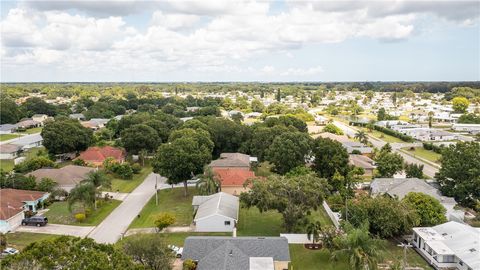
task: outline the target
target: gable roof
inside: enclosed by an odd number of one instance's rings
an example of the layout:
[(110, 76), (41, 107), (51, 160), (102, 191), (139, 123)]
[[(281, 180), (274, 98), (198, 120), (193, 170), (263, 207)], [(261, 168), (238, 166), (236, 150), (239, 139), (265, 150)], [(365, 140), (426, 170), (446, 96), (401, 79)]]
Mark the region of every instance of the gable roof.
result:
[(125, 157), (125, 153), (124, 150), (117, 148), (109, 146), (105, 146), (101, 147), (89, 147), (88, 149), (81, 153), (77, 159), (81, 159), (85, 161), (86, 162), (103, 162), (106, 158), (111, 157), (118, 161), (123, 161)]
[(353, 154), (350, 154), (349, 156), (349, 160), (350, 164), (354, 165), (354, 166), (366, 169), (373, 169), (375, 168), (373, 160), (366, 156)]
[(212, 162), (208, 165), (211, 167), (250, 167), (250, 156), (245, 154), (239, 153), (221, 153), (219, 159), (211, 161)]
[(22, 147), (14, 144), (3, 144), (1, 145), (0, 146), (0, 153), (4, 153), (8, 154), (18, 152), (21, 148)]
[(396, 196), (400, 199), (402, 199), (410, 192), (418, 192), (426, 194), (431, 196), (438, 200), (442, 203), (456, 203), (454, 199), (450, 197), (443, 196), (438, 189), (432, 186), (425, 181), (421, 179), (415, 178), (376, 178), (370, 183), (371, 192), (374, 194), (383, 194), (387, 193), (391, 196)]
[(220, 192), (215, 194), (207, 196), (194, 196), (192, 201), (192, 205), (199, 205), (194, 220), (195, 221), (214, 215), (221, 215), (233, 219), (238, 220), (239, 202), (239, 198), (235, 196), (222, 192)]
[(43, 178), (49, 178), (55, 181), (61, 186), (70, 186), (75, 185), (87, 178), (89, 173), (96, 170), (94, 168), (81, 166), (72, 165), (68, 165), (59, 169), (49, 168), (39, 169), (34, 171), (27, 174), (27, 176), (35, 176), (37, 183)]
[(23, 147), (24, 146), (35, 143), (42, 142), (43, 140), (42, 135), (41, 137), (40, 133), (36, 133), (36, 134), (27, 135), (19, 138), (11, 143), (12, 144), (19, 145)]
[(233, 168), (214, 168), (213, 170), (214, 172), (218, 177), (221, 183), (221, 186), (243, 186), (244, 183), (249, 179), (257, 177), (253, 174), (255, 173), (249, 170)]
[(6, 220), (20, 212), (23, 211), (24, 202), (29, 201), (35, 201), (43, 197), (46, 193), (46, 192), (26, 190), (12, 189), (0, 189), (0, 220)]
[(217, 269), (234, 270), (250, 270), (250, 258), (255, 258), (260, 257), (267, 258), (271, 258), (275, 261), (290, 261), (290, 256), (288, 242), (285, 237), (225, 237), (191, 236), (186, 238), (184, 245), (184, 250), (182, 255), (182, 259), (191, 259), (198, 262), (197, 270), (213, 270)]
[(1, 125), (0, 126), (0, 131), (9, 131), (14, 130), (16, 126), (11, 124), (3, 124)]

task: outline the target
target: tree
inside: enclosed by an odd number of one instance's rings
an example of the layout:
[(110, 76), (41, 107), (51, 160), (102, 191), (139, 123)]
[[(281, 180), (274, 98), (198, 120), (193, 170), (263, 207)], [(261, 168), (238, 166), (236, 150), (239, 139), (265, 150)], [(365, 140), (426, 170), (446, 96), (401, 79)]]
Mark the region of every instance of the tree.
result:
[(35, 177), (31, 176), (27, 176), (20, 174), (14, 173), (16, 174), (8, 174), (3, 171), (4, 170), (0, 170), (1, 174), (0, 181), (0, 187), (3, 188), (10, 188), (26, 190), (33, 190), (36, 188), (36, 184)]
[(248, 140), (250, 133), (250, 129), (242, 124), (226, 119), (222, 118), (208, 117), (202, 117), (198, 119), (208, 126), (208, 131), (211, 135), (211, 139), (214, 143), (213, 154), (216, 157), (225, 152), (237, 152), (244, 142)]
[(105, 175), (102, 171), (91, 171), (87, 176), (86, 180), (83, 181), (86, 181), (91, 182), (96, 188), (101, 187), (107, 189), (111, 188), (111, 179)]
[(13, 100), (12, 100), (8, 98), (4, 98), (3, 95), (0, 101), (0, 124), (5, 124), (7, 123), (14, 124), (18, 122), (21, 119), (22, 115), (18, 107)]
[(282, 134), (286, 132), (292, 132), (297, 130), (292, 127), (288, 128), (284, 126), (267, 127), (263, 126), (257, 126), (253, 127), (252, 134), (250, 139), (244, 143), (243, 147), (247, 148), (249, 153), (258, 158), (259, 162), (266, 161), (267, 157), (268, 150), (274, 139)]
[(176, 219), (174, 215), (170, 213), (162, 213), (158, 215), (155, 220), (154, 223), (158, 231), (160, 232), (164, 229), (172, 225), (176, 222)]
[(58, 184), (53, 180), (49, 178), (42, 178), (39, 183), (38, 183), (36, 188), (37, 190), (47, 192), (51, 192), (56, 188)]
[(339, 135), (343, 135), (344, 134), (342, 130), (333, 124), (331, 123), (327, 124), (323, 129), (323, 132), (326, 132)]
[(409, 178), (417, 178), (421, 179), (424, 178), (423, 171), (424, 165), (411, 163), (405, 163), (404, 169), (406, 174), (406, 177)]
[(432, 128), (433, 120), (434, 113), (433, 111), (429, 111), (428, 114), (428, 124), (429, 128)]
[(379, 154), (376, 155), (375, 159), (377, 166), (377, 170), (380, 177), (388, 178), (392, 178), (394, 174), (402, 170), (404, 161), (402, 156), (397, 153), (393, 153), (391, 147), (388, 143), (382, 147)]
[(480, 144), (477, 142), (459, 142), (442, 150), (442, 166), (435, 177), (440, 185), (440, 189), (445, 196), (453, 196), (461, 205), (469, 207), (474, 207), (480, 199)]
[(319, 221), (315, 221), (308, 224), (306, 230), (307, 234), (307, 238), (312, 241), (313, 244), (317, 243), (321, 240), (322, 232), (322, 226), (320, 222)]
[(252, 111), (257, 112), (263, 113), (264, 109), (265, 111), (265, 106), (260, 100), (256, 99), (253, 99), (251, 103), (251, 107)]
[(423, 193), (417, 192), (410, 192), (401, 200), (406, 203), (411, 205), (412, 209), (416, 212), (420, 219), (419, 226), (426, 227), (434, 226), (440, 224), (447, 222), (446, 215), (446, 210), (438, 200), (431, 196)]
[(96, 243), (92, 238), (82, 238), (67, 236), (60, 236), (51, 240), (45, 240), (31, 243), (20, 253), (14, 256), (8, 256), (1, 261), (1, 269), (100, 269), (109, 270), (124, 269), (135, 270), (146, 269), (141, 265), (136, 263), (127, 255), (119, 249), (109, 244), (102, 244)]
[(321, 177), (330, 178), (337, 172), (342, 175), (346, 175), (349, 169), (349, 157), (348, 153), (341, 143), (327, 138), (318, 137), (314, 142), (314, 146), (312, 151), (315, 158), (313, 168), (319, 175)]
[(307, 134), (299, 132), (288, 132), (276, 137), (268, 149), (267, 158), (274, 166), (275, 171), (281, 174), (285, 174), (294, 168), (305, 164), (306, 160), (309, 156), (311, 151), (312, 140)]
[(168, 270), (172, 269), (172, 264), (175, 256), (165, 242), (165, 238), (161, 235), (157, 234), (138, 234), (133, 237), (126, 238), (122, 243), (123, 252), (132, 257), (135, 262), (142, 265), (147, 269), (156, 270)]
[(212, 159), (211, 148), (212, 142), (208, 143), (204, 136), (198, 135), (200, 136), (183, 136), (172, 141), (166, 144), (162, 144), (159, 148), (152, 163), (155, 172), (159, 173), (163, 176), (167, 177), (170, 184), (174, 184), (184, 182), (185, 192), (185, 196), (187, 196), (187, 180), (191, 178), (195, 175), (201, 173), (204, 167)]
[(145, 161), (148, 157), (148, 151), (145, 149), (143, 149), (138, 152), (139, 159), (142, 163), (142, 166), (145, 166)]
[(480, 124), (480, 115), (479, 115), (472, 113), (470, 114), (463, 114), (459, 117), (458, 122), (458, 123), (475, 124)]
[(368, 231), (368, 225), (360, 226), (362, 227), (349, 229), (347, 233), (337, 238), (336, 243), (338, 249), (332, 253), (332, 259), (337, 260), (341, 255), (348, 257), (350, 266), (350, 269), (359, 270), (373, 270), (378, 269), (378, 263), (382, 257), (381, 249), (383, 249), (381, 240), (376, 239), (371, 237)]
[(14, 170), (17, 172), (21, 173), (25, 173), (33, 171), (41, 168), (48, 167), (55, 167), (55, 163), (51, 160), (46, 157), (42, 156), (37, 156), (39, 157), (34, 157), (26, 160), (14, 166)]
[(29, 97), (21, 106), (22, 110), (26, 112), (29, 117), (33, 116), (35, 114), (45, 114), (50, 116), (54, 116), (56, 113), (55, 106), (47, 103), (42, 99), (37, 97)]
[(68, 204), (69, 210), (72, 210), (73, 205), (78, 203), (81, 204), (82, 208), (85, 213), (86, 209), (93, 208), (95, 207), (95, 205), (97, 194), (97, 190), (94, 184), (90, 182), (84, 182), (86, 183), (81, 183), (74, 187), (70, 192), (68, 198)]
[(382, 238), (389, 238), (401, 235), (409, 231), (413, 226), (417, 226), (419, 223), (419, 218), (417, 214), (410, 204), (402, 202), (397, 199), (386, 196), (368, 197), (370, 196), (362, 196), (348, 201), (347, 206), (342, 209), (342, 217), (349, 222), (355, 227), (360, 227), (367, 222), (369, 223), (369, 232)]
[(377, 113), (377, 121), (382, 121), (387, 119), (387, 117), (388, 119), (387, 114), (384, 108), (383, 107), (379, 109)]
[(129, 153), (138, 154), (139, 151), (143, 149), (153, 153), (161, 142), (157, 132), (152, 127), (142, 124), (138, 124), (130, 127), (121, 132), (121, 139), (122, 143), (125, 148)]
[(41, 135), (43, 139), (43, 144), (50, 154), (58, 154), (82, 151), (86, 149), (93, 141), (93, 132), (89, 129), (82, 126), (77, 120), (65, 118), (60, 118), (55, 121), (49, 122), (46, 124), (42, 130)]
[(454, 97), (452, 101), (452, 106), (455, 112), (460, 113), (465, 113), (470, 103), (467, 98), (463, 97)]
[(196, 186), (198, 190), (201, 195), (209, 195), (217, 193), (220, 189), (220, 181), (213, 171), (210, 167), (206, 167), (203, 175), (200, 176), (200, 180), (196, 183)]
[(7, 238), (6, 234), (2, 233), (0, 233), (0, 250), (2, 251), (6, 249), (7, 247)]
[(313, 174), (289, 177), (273, 175), (264, 180), (255, 180), (251, 181), (252, 185), (250, 192), (246, 193), (241, 193), (240, 198), (243, 203), (248, 207), (256, 206), (262, 213), (269, 210), (276, 210), (282, 215), (286, 232), (293, 232), (299, 226), (307, 224), (307, 218), (313, 210), (320, 206), (323, 201), (324, 195), (326, 192), (326, 183), (324, 179), (320, 179)]
[(362, 143), (364, 144), (368, 144), (368, 139), (367, 134), (363, 131), (357, 131), (357, 132), (354, 137), (356, 139)]

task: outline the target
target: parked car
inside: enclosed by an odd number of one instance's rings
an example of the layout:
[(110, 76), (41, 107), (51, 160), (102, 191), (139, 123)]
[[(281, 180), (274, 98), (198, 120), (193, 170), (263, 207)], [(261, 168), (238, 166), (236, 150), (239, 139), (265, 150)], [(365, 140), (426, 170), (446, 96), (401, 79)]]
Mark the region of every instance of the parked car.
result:
[(170, 248), (177, 258), (181, 258), (183, 251), (183, 247), (178, 247), (174, 245), (168, 245), (169, 249)]
[(23, 219), (21, 224), (25, 226), (27, 225), (31, 225), (38, 226), (36, 227), (44, 226), (48, 223), (48, 219), (46, 217), (42, 216), (34, 216), (32, 217)]
[(1, 254), (2, 256), (13, 255), (19, 253), (19, 251), (17, 249), (13, 248), (6, 248)]

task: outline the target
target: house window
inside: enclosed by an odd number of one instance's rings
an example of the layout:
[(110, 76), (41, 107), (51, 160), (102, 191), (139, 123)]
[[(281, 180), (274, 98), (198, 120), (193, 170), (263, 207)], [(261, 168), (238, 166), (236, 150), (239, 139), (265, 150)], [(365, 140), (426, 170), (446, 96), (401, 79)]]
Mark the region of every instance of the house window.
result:
[(229, 221), (225, 221), (224, 224), (226, 226), (230, 226), (231, 224), (231, 222)]

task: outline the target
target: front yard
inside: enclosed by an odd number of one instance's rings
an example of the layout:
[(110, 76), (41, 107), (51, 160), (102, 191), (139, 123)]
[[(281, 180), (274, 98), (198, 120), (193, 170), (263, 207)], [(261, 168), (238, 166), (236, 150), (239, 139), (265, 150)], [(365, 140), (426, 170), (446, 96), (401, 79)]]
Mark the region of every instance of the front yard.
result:
[(58, 224), (72, 225), (85, 226), (95, 226), (101, 223), (121, 202), (117, 200), (110, 200), (103, 203), (86, 218), (83, 222), (79, 222), (75, 220), (74, 215), (69, 211), (67, 202), (55, 202), (48, 207), (49, 211), (46, 212), (45, 215), (48, 219), (49, 223)]
[(158, 207), (156, 204), (155, 194), (144, 207), (140, 213), (140, 217), (137, 218), (131, 223), (130, 228), (137, 228), (154, 227), (154, 222), (157, 215), (163, 212), (168, 212), (174, 214), (176, 218), (176, 223), (172, 226), (189, 226), (193, 220), (193, 209), (191, 204), (193, 196), (198, 194), (195, 187), (189, 187), (187, 197), (184, 196), (184, 189), (180, 188), (166, 189), (158, 191)]
[(414, 156), (418, 156), (419, 157), (435, 163), (437, 164), (441, 164), (440, 160), (442, 155), (437, 153), (430, 150), (427, 150), (422, 147), (415, 147), (414, 150), (410, 150), (410, 148), (402, 148), (409, 153)]
[(144, 180), (152, 171), (152, 167), (151, 166), (147, 166), (143, 168), (139, 174), (134, 174), (132, 178), (127, 180), (123, 179), (117, 178), (112, 177), (112, 186), (110, 191), (117, 192), (125, 193), (129, 193), (133, 191), (137, 186), (141, 184)]
[(4, 141), (13, 139), (22, 136), (18, 134), (0, 134), (0, 141)]
[(31, 134), (38, 133), (42, 131), (43, 127), (34, 127), (36, 128), (31, 128), (24, 131), (18, 132), (20, 133), (27, 134)]
[(60, 236), (56, 235), (46, 234), (31, 233), (25, 232), (16, 232), (14, 233), (10, 233), (6, 234), (7, 238), (7, 247), (12, 247), (16, 249), (21, 250), (31, 243), (46, 240), (54, 239)]

